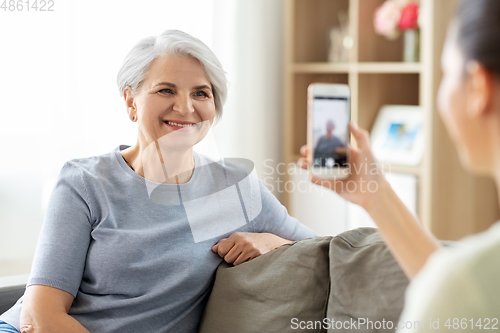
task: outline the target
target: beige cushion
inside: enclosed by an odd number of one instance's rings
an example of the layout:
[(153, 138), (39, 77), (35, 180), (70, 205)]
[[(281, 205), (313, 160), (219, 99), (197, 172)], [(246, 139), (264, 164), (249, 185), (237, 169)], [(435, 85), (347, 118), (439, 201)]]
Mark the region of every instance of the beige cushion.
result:
[[(213, 290), (206, 307), (200, 328), (200, 333), (249, 332), (297, 332), (302, 330), (292, 329), (292, 318), (302, 321), (323, 321), (326, 317), (329, 322), (351, 320), (358, 322), (358, 318), (374, 321), (397, 321), (403, 306), (404, 294), (408, 281), (374, 228), (360, 228), (346, 232), (334, 237), (320, 237), (304, 240), (283, 246), (253, 260), (235, 267), (224, 263), (219, 266)], [(358, 327), (352, 330), (333, 330), (331, 331), (374, 332), (391, 332), (395, 330), (379, 330), (374, 327)], [(306, 332), (326, 332), (326, 329), (318, 328)]]
[[(344, 330), (358, 333), (369, 332), (394, 332), (394, 329), (382, 329), (386, 321), (385, 328), (396, 327), (404, 304), (404, 294), (409, 281), (395, 260), (378, 233), (375, 228), (359, 228), (339, 235), (333, 238), (330, 247), (330, 275), (331, 285), (326, 317), (331, 320), (344, 322), (348, 321), (350, 326), (352, 321), (361, 322), (366, 320), (367, 324), (356, 326), (350, 330)], [(339, 332), (338, 328), (330, 331)], [(389, 320), (393, 324), (387, 324)]]
[(292, 317), (296, 317), (302, 320), (322, 320), (325, 315), (329, 289), (328, 256), (330, 237), (318, 237), (282, 246), (266, 254), (248, 262), (234, 267), (222, 262), (217, 271), (214, 287), (205, 310), (199, 332), (205, 333), (280, 332), (286, 332), (290, 331)]

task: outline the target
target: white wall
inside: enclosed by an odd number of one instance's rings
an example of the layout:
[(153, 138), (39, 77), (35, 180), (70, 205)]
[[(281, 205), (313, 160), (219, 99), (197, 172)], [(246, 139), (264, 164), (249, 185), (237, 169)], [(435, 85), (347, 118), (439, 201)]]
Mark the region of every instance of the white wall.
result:
[(105, 1), (91, 0), (81, 1), (55, 1), (54, 12), (5, 12), (0, 21), (0, 93), (2, 97), (0, 112), (0, 139), (2, 143), (0, 162), (0, 275), (24, 273), (29, 267), (43, 219), (43, 210), (57, 175), (63, 163), (69, 159), (106, 153), (120, 144), (134, 144), (136, 132), (134, 124), (129, 122), (115, 83), (117, 71), (125, 55), (139, 39), (173, 28), (185, 31), (199, 38), (212, 48), (223, 64), (231, 82), (229, 97), (222, 122), (213, 129), (221, 155), (229, 157), (245, 157), (253, 159), (259, 172), (264, 159), (280, 160), (281, 128), (279, 124), (281, 109), (282, 0), (149, 0), (137, 1), (111, 0)]
[[(214, 18), (215, 28), (215, 35), (223, 38), (214, 38), (214, 50), (220, 55), (228, 73), (231, 87), (222, 122), (214, 127), (214, 134), (223, 156), (248, 158), (254, 162), (258, 176), (264, 177), (264, 160), (269, 159), (277, 163), (282, 160), (282, 107), (283, 89), (282, 85), (283, 69), (283, 0), (255, 0), (249, 1), (215, 0), (216, 10)], [(232, 10), (232, 15), (223, 10)], [(281, 193), (274, 192), (279, 197)]]

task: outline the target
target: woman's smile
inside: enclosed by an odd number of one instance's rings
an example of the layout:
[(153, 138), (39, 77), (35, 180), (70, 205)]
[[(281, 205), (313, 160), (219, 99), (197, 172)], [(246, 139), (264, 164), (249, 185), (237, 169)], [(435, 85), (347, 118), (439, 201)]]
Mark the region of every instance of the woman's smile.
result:
[(175, 130), (179, 130), (185, 132), (186, 132), (194, 130), (197, 126), (198, 128), (197, 123), (187, 121), (175, 120), (176, 121), (170, 120), (163, 120), (164, 124), (170, 129)]

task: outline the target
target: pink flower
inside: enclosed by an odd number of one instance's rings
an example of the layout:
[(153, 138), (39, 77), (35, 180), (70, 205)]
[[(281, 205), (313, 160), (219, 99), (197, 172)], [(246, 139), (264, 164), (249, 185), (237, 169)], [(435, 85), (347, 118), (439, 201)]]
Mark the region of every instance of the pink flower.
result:
[(410, 2), (405, 6), (404, 6), (401, 12), (401, 16), (398, 25), (399, 29), (404, 30), (413, 29), (417, 29), (418, 23), (419, 10), (419, 6), (418, 3), (414, 2)]
[(398, 24), (400, 20), (401, 16), (401, 5), (394, 1), (388, 0), (383, 3), (376, 11), (374, 17), (374, 24), (375, 30), (378, 34), (383, 35), (390, 39), (394, 39), (398, 37), (399, 30), (398, 29)]

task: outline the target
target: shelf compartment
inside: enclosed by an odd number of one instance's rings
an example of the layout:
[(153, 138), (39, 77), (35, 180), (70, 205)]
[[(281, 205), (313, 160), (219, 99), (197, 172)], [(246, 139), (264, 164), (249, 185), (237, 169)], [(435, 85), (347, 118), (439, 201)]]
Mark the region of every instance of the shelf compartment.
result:
[(349, 0), (295, 0), (294, 20), (295, 24), (293, 28), (295, 30), (294, 34), (294, 53), (293, 62), (325, 62), (328, 58), (329, 36), (329, 29), (340, 24), (336, 14), (340, 11), (345, 11), (348, 16)]
[(358, 8), (359, 22), (358, 41), (358, 62), (395, 62), (402, 61), (403, 57), (403, 43), (404, 43), (402, 34), (395, 40), (388, 40), (387, 38), (376, 33), (373, 22), (376, 9), (383, 4), (386, 0), (362, 0)]
[(413, 105), (419, 105), (419, 85), (420, 75), (411, 73), (399, 74), (401, 73), (382, 74), (375, 73), (373, 74), (359, 74), (358, 78), (359, 82), (358, 105), (358, 125), (363, 128), (371, 130), (381, 106), (388, 104)]

